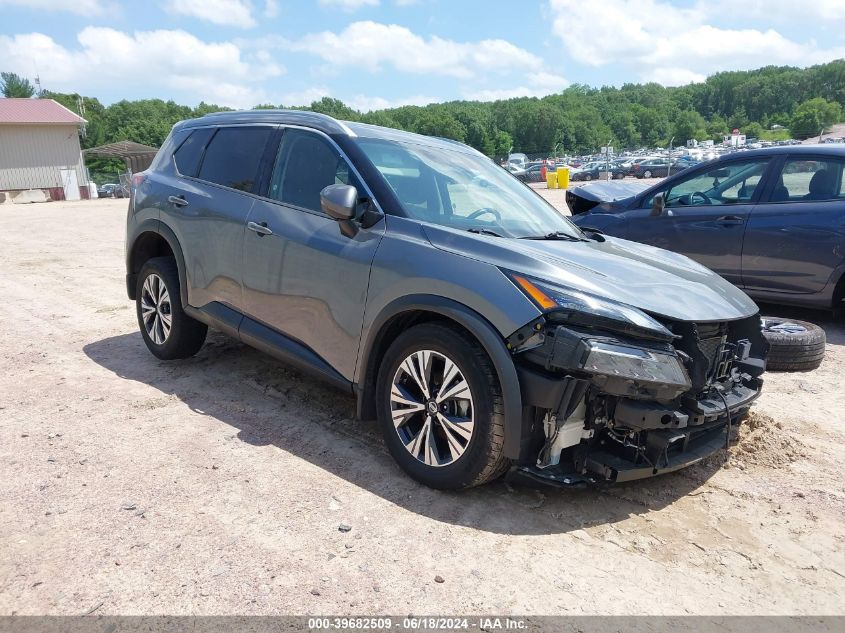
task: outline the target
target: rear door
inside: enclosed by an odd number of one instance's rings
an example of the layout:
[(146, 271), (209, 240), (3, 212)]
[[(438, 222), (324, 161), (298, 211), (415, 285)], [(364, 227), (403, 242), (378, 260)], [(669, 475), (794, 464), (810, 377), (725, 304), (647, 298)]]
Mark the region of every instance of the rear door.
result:
[[(353, 184), (362, 198), (370, 196), (347, 159), (332, 140), (317, 131), (287, 127), (283, 133), (265, 197), (256, 201), (249, 216), (249, 223), (255, 230), (247, 230), (244, 240), (244, 285), (246, 314), (261, 325), (253, 334), (266, 337), (265, 326), (300, 344), (350, 381), (353, 377), (361, 333), (371, 264), (385, 227), (383, 220), (368, 228), (361, 228), (352, 238), (342, 235), (338, 222), (321, 211), (320, 192), (330, 184)], [(248, 336), (246, 321), (241, 336)]]
[(666, 205), (663, 215), (656, 217), (651, 216), (653, 196), (642, 201), (641, 208), (626, 212), (629, 239), (649, 244), (686, 255), (716, 272), (735, 285), (742, 285), (742, 255), (743, 238), (748, 217), (762, 192), (761, 185), (766, 175), (769, 157), (723, 163), (696, 170), (672, 182), (654, 193), (664, 193)]
[(822, 291), (830, 281), (833, 270), (845, 261), (845, 183), (843, 177), (845, 158), (802, 154), (789, 156), (783, 161), (763, 203), (754, 208), (748, 223), (742, 257), (742, 274), (745, 285), (748, 289), (786, 293), (816, 293)]
[(174, 231), (183, 249), (188, 279), (189, 304), (200, 308), (216, 301), (240, 311), (243, 305), (241, 272), (243, 261), (243, 239), (247, 217), (254, 202), (268, 142), (278, 127), (274, 125), (238, 125), (209, 129), (195, 140), (204, 144), (202, 154), (198, 157), (184, 144), (174, 153), (174, 161), (182, 176), (180, 190), (169, 196), (166, 202)]

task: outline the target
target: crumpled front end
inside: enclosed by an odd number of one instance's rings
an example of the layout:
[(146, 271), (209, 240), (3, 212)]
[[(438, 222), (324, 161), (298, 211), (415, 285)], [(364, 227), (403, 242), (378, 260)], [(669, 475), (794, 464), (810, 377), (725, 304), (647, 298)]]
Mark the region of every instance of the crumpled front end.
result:
[(726, 446), (730, 427), (741, 422), (760, 393), (768, 346), (761, 332), (759, 315), (731, 321), (697, 323), (657, 318), (666, 329), (666, 336), (644, 336), (640, 333), (601, 330), (601, 323), (591, 324), (581, 320), (570, 321), (552, 312), (513, 335), (509, 341), (519, 372), (527, 415), (523, 436), (523, 459), (515, 471), (524, 476), (554, 484), (568, 485), (585, 482), (623, 482), (652, 476), (689, 466)]

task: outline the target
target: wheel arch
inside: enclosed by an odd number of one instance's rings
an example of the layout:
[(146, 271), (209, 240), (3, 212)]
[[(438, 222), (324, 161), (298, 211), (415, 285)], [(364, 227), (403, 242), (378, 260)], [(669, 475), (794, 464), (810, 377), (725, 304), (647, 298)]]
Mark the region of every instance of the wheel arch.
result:
[(376, 378), (381, 361), (393, 340), (409, 327), (422, 323), (436, 321), (453, 323), (473, 337), (482, 347), (489, 356), (498, 376), (504, 400), (505, 422), (504, 455), (513, 459), (519, 458), (522, 438), (522, 398), (519, 380), (514, 363), (502, 337), (484, 317), (465, 305), (448, 298), (432, 295), (415, 295), (399, 299), (386, 306), (369, 327), (369, 335), (363, 343), (359, 364), (358, 379), (354, 387), (357, 398), (357, 416), (362, 419), (372, 419), (376, 416), (375, 397)]
[(187, 277), (183, 251), (177, 237), (170, 227), (158, 220), (149, 220), (139, 225), (132, 240), (131, 245), (127, 250), (126, 273), (127, 294), (131, 300), (135, 300), (137, 276), (145, 262), (154, 257), (165, 256), (172, 256), (176, 261), (179, 276), (180, 288), (180, 299), (183, 307), (188, 306)]

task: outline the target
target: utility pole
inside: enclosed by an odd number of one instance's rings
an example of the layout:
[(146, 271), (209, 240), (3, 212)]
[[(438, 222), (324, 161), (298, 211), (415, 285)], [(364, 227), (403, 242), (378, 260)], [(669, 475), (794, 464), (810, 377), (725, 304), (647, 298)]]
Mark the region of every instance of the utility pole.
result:
[(673, 159), (672, 156), (674, 136), (670, 138), (669, 147), (669, 163), (667, 169), (667, 179), (671, 174), (672, 163)]

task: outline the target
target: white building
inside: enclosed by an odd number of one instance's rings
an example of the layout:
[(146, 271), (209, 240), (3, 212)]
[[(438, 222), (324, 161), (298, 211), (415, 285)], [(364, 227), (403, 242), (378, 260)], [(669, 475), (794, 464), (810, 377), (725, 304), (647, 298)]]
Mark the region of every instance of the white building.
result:
[(74, 200), (88, 197), (88, 181), (79, 142), (79, 128), (86, 121), (55, 101), (46, 99), (0, 98), (0, 203), (8, 198), (15, 201), (50, 199), (63, 199)]

